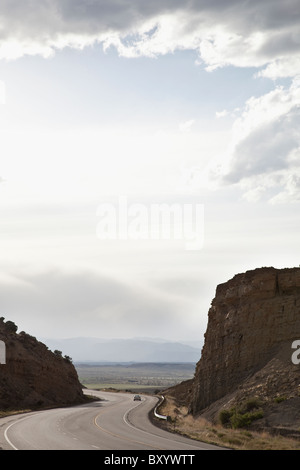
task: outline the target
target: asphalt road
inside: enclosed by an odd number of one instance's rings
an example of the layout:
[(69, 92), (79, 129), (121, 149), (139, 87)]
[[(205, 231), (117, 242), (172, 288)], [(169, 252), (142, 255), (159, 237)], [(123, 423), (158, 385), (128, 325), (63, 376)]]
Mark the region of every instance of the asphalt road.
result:
[(0, 418), (0, 447), (4, 450), (111, 450), (199, 450), (219, 449), (217, 447), (185, 438), (175, 434), (164, 431), (151, 423), (148, 418), (148, 412), (156, 405), (156, 397), (142, 396), (142, 401), (133, 401), (133, 395), (122, 393), (98, 392), (91, 392), (103, 400), (79, 406), (47, 410)]

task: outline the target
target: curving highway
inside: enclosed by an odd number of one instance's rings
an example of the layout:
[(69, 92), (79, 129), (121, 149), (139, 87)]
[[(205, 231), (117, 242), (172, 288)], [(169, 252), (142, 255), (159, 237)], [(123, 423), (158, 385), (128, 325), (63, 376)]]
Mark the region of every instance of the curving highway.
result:
[(140, 402), (133, 401), (133, 394), (88, 391), (86, 392), (98, 396), (102, 400), (79, 406), (47, 410), (12, 416), (0, 419), (0, 447), (5, 450), (157, 450), (198, 450), (221, 449), (215, 446), (195, 441), (163, 430), (153, 425), (148, 418), (148, 412), (157, 404), (157, 398), (149, 396), (143, 396)]

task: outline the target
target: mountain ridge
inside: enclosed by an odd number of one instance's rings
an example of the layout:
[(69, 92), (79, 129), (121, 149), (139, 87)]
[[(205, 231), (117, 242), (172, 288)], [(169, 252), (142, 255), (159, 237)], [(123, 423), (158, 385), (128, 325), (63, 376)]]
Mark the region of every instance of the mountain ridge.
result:
[(177, 341), (170, 341), (160, 338), (112, 338), (112, 339), (92, 337), (75, 337), (58, 339), (48, 338), (43, 338), (42, 341), (52, 350), (61, 350), (63, 354), (70, 356), (74, 362), (192, 362), (196, 363), (199, 359), (201, 351), (201, 346), (196, 347)]

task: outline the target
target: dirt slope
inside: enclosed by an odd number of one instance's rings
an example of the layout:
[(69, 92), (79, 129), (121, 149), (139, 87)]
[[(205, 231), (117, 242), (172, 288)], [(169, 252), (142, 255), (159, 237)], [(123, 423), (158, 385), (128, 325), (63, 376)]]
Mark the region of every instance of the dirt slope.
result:
[(71, 361), (51, 352), (46, 345), (40, 342), (35, 338), (24, 332), (17, 333), (17, 328), (13, 322), (9, 321), (5, 322), (2, 316), (0, 319), (0, 339), (5, 345), (6, 359), (5, 363), (0, 364), (0, 410), (13, 409), (23, 409), (62, 405), (76, 404), (84, 401), (84, 397), (81, 385), (78, 379), (77, 373)]

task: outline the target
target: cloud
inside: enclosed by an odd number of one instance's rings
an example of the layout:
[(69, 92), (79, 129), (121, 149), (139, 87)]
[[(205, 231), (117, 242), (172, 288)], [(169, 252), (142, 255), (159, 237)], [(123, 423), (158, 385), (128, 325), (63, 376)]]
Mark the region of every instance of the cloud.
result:
[[(0, 10), (1, 37), (0, 44), (0, 59), (16, 59), (27, 54), (48, 57), (64, 47), (82, 48), (100, 43), (106, 52), (113, 46), (123, 57), (155, 57), (181, 50), (194, 50), (198, 57), (198, 63), (203, 64), (208, 72), (226, 66), (257, 68), (256, 77), (280, 78), (291, 77), (295, 80), (289, 89), (277, 88), (263, 97), (249, 99), (233, 126), (231, 145), (220, 166), (212, 170), (224, 184), (242, 184), (251, 197), (275, 190), (275, 198), (289, 188), (288, 194), (297, 194), (298, 168), (297, 164), (299, 141), (297, 134), (299, 103), (299, 88), (294, 77), (300, 76), (300, 48), (299, 29), (300, 13), (298, 0), (289, 0), (285, 2), (278, 0), (253, 0), (249, 2), (214, 0), (210, 1), (204, 0), (185, 2), (178, 0), (131, 1), (107, 0), (37, 0), (6, 0), (1, 3)], [(265, 182), (258, 192), (254, 180), (264, 177)], [(193, 121), (188, 121), (179, 128), (185, 132), (190, 129)], [(225, 116), (225, 111), (216, 112), (217, 119)]]
[(216, 112), (216, 118), (219, 119), (227, 116), (228, 115), (228, 111), (226, 110), (222, 110), (224, 111)]
[(190, 132), (191, 128), (195, 122), (196, 121), (192, 119), (187, 121), (186, 121), (179, 124), (179, 128), (180, 132)]
[(15, 272), (0, 278), (0, 311), (2, 316), (13, 321), (19, 326), (19, 331), (24, 330), (29, 333), (40, 337), (51, 335), (63, 337), (77, 336), (122, 337), (132, 337), (136, 335), (149, 336), (169, 336), (170, 324), (176, 324), (176, 333), (184, 330), (186, 320), (181, 314), (187, 301), (169, 293), (165, 293), (163, 289), (149, 287), (137, 282), (127, 283), (103, 274), (96, 273), (92, 271), (82, 271), (66, 272), (59, 269), (31, 274)]
[(217, 179), (221, 186), (237, 184), (243, 189), (245, 197), (250, 200), (258, 200), (262, 197), (266, 197), (273, 202), (283, 202), (300, 200), (300, 188), (299, 184), (300, 170), (300, 138), (299, 134), (300, 118), (300, 91), (299, 80), (294, 80), (291, 86), (287, 88), (281, 86), (258, 98), (253, 97), (248, 100), (239, 118), (235, 120), (232, 130), (232, 140), (226, 154), (215, 164), (210, 169), (211, 179)]
[(45, 57), (53, 55), (57, 49), (66, 47), (83, 48), (100, 42), (106, 50), (113, 45), (122, 56), (129, 57), (146, 56), (151, 57), (185, 49), (195, 50), (199, 55), (199, 60), (204, 62), (208, 70), (229, 65), (240, 67), (265, 67), (260, 73), (266, 76), (293, 76), (300, 71), (299, 9), (298, 0), (290, 0), (286, 2), (279, 0), (254, 0), (249, 2), (214, 0), (209, 2), (205, 0), (187, 2), (166, 0), (148, 2), (144, 1), (92, 0), (17, 0), (13, 2), (6, 0), (1, 3), (0, 12), (1, 30), (0, 59), (15, 59), (25, 54), (39, 54)]

